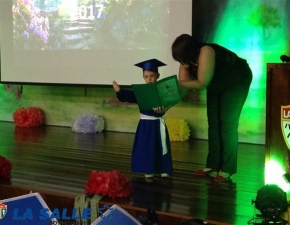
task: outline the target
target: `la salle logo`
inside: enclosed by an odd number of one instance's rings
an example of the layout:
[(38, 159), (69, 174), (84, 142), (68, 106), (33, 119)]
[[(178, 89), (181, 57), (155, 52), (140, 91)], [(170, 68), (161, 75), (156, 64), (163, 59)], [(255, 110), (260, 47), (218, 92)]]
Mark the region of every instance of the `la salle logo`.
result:
[(3, 204), (0, 202), (0, 219), (3, 219), (7, 213), (8, 208), (7, 205)]
[(281, 126), (284, 139), (287, 145), (288, 149), (290, 149), (290, 105), (286, 106), (281, 106)]

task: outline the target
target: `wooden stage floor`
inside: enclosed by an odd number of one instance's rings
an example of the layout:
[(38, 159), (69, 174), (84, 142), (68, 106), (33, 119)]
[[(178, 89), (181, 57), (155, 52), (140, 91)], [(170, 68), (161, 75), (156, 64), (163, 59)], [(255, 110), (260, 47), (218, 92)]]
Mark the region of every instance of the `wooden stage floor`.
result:
[(204, 168), (207, 151), (207, 140), (192, 140), (184, 142), (172, 142), (172, 152), (174, 171), (173, 177), (169, 179), (155, 177), (152, 182), (147, 182), (140, 174), (133, 174), (130, 170), (130, 163), (131, 149), (134, 137), (132, 133), (105, 132), (94, 134), (83, 134), (75, 133), (68, 127), (47, 126), (36, 128), (16, 128), (13, 122), (0, 122), (0, 154), (10, 160), (13, 164), (12, 177), (9, 181), (0, 181), (0, 200), (22, 193), (23, 194), (29, 190), (42, 193), (49, 207), (60, 207), (55, 200), (50, 200), (47, 196), (58, 196), (67, 207), (72, 207), (74, 196), (84, 193), (85, 184), (92, 170), (104, 170), (108, 171), (116, 169), (129, 178), (133, 186), (133, 193), (131, 197), (119, 199), (103, 198), (99, 204), (117, 204), (125, 209), (133, 215), (140, 213), (145, 213), (149, 204), (153, 204), (160, 218), (160, 224), (178, 225), (182, 222), (191, 218), (199, 218), (207, 221), (211, 224), (228, 224), (243, 225), (253, 218), (256, 212), (258, 213), (251, 201), (256, 198), (257, 192), (264, 184), (264, 172), (265, 146), (239, 143), (238, 156), (238, 172), (231, 180), (224, 183), (216, 183), (209, 177), (199, 177), (192, 174), (193, 170)]

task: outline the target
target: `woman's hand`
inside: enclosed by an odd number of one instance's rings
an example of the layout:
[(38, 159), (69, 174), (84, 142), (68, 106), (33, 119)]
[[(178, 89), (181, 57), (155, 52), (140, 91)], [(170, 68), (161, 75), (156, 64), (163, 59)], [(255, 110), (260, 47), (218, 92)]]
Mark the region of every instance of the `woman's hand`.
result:
[(116, 81), (112, 81), (114, 82), (112, 84), (115, 91), (118, 92), (120, 91), (120, 87), (117, 83)]

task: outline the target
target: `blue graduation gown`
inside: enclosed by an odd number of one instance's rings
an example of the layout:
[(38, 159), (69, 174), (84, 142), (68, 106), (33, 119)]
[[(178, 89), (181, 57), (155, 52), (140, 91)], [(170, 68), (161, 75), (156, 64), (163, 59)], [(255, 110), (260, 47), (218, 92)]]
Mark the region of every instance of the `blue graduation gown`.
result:
[[(163, 153), (163, 149), (162, 145), (160, 127), (160, 120), (164, 114), (156, 113), (152, 110), (140, 110), (141, 114), (151, 117), (156, 117), (156, 119), (140, 119), (137, 128), (134, 141), (131, 160), (131, 166), (132, 172), (138, 173), (151, 174), (157, 174), (166, 173), (171, 176), (173, 173), (172, 159), (171, 152), (171, 148), (168, 131), (165, 124), (165, 134), (167, 150), (166, 154)], [(117, 92), (117, 96), (118, 100), (122, 102), (137, 103), (137, 101), (133, 91), (121, 89), (120, 92)]]

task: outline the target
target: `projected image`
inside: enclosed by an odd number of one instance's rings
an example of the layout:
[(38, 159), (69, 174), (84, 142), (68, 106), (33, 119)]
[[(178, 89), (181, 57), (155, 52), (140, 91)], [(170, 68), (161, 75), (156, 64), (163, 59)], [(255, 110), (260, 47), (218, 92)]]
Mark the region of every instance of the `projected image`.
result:
[(15, 49), (40, 50), (85, 49), (157, 49), (162, 45), (164, 37), (168, 36), (168, 30), (166, 25), (161, 21), (166, 21), (168, 14), (168, 1), (144, 0), (51, 0), (13, 0), (12, 8), (13, 18), (13, 37)]

